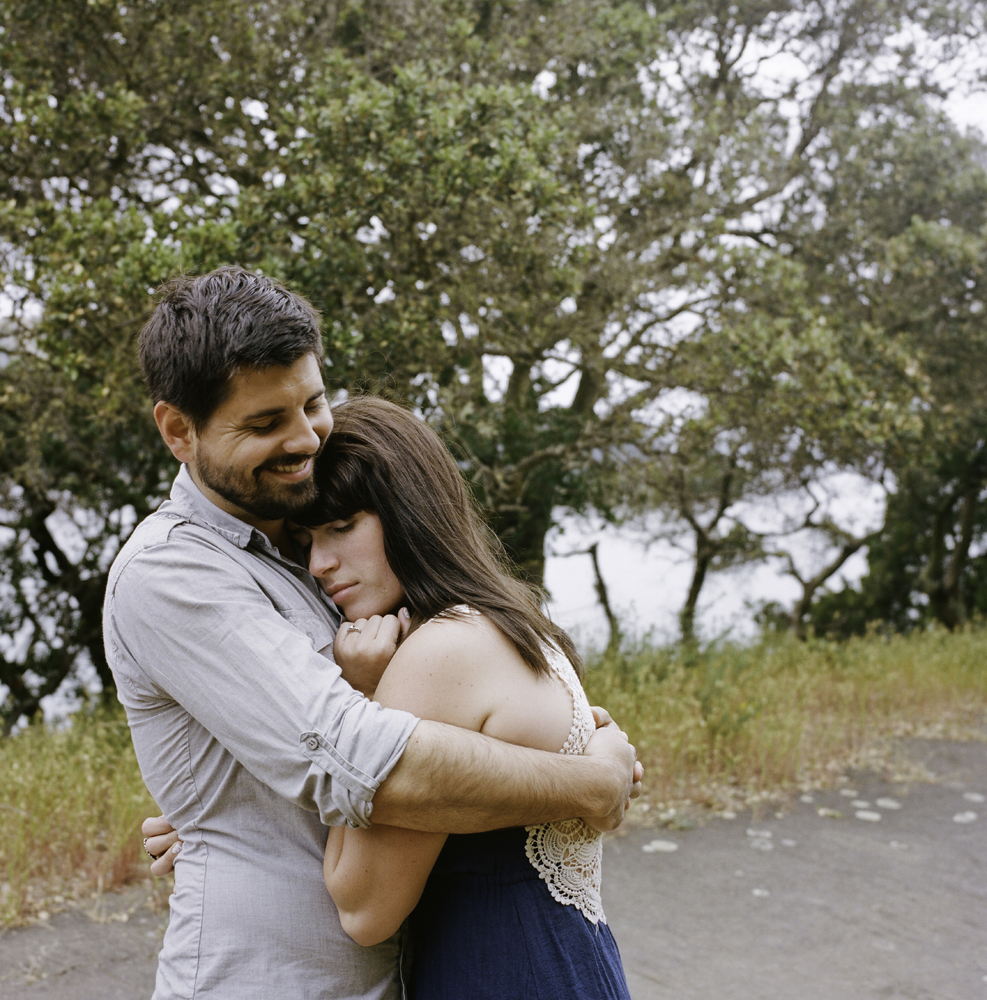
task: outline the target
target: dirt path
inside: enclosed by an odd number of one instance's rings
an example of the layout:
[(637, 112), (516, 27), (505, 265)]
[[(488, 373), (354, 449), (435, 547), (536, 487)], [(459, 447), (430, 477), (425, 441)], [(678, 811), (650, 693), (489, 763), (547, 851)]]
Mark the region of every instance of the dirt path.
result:
[[(606, 843), (604, 903), (622, 952), (633, 1000), (976, 1000), (987, 995), (987, 744), (915, 743), (909, 749), (937, 777), (934, 783), (886, 783), (871, 775), (851, 775), (842, 789), (814, 793), (811, 802), (795, 800), (782, 815), (714, 820), (695, 831), (633, 830)], [(145, 886), (104, 897), (95, 911), (58, 914), (45, 925), (12, 930), (0, 937), (0, 997), (21, 1000), (146, 1000), (152, 992), (156, 957), (166, 918)]]

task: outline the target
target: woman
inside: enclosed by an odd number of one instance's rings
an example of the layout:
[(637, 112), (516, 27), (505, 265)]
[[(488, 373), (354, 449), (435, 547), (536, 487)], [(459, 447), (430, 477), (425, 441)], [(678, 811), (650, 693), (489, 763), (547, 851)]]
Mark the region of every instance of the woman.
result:
[[(537, 594), (505, 572), (501, 550), (471, 502), (454, 461), (431, 429), (398, 406), (365, 396), (334, 407), (334, 431), (318, 463), (319, 499), (305, 516), (311, 568), (348, 619), (336, 637), (336, 657), (342, 668), (380, 652), (379, 617), (408, 607), (408, 633), (381, 676), (374, 698), (383, 704), (519, 744), (566, 753), (581, 753), (593, 730), (593, 719), (578, 679), (579, 658), (569, 638), (541, 612)], [(412, 990), (415, 1000), (439, 998), (629, 998), (618, 953), (600, 904), (601, 837), (578, 820), (535, 827), (450, 837), (382, 826), (330, 830), (324, 865), (325, 879), (345, 929), (359, 944), (372, 945), (394, 934), (409, 915), (415, 955)]]

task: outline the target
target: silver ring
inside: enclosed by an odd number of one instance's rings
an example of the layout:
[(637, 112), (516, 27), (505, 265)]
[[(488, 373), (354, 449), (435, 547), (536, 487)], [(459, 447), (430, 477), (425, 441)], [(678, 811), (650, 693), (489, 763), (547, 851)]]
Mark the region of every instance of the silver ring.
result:
[(362, 633), (362, 629), (354, 624), (348, 623), (348, 633), (351, 632)]

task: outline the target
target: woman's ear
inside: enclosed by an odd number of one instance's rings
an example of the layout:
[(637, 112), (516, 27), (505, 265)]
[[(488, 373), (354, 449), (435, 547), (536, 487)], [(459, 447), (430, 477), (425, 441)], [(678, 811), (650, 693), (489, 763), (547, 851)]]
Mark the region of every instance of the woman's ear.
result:
[(195, 432), (190, 419), (182, 411), (163, 401), (158, 401), (154, 408), (154, 417), (164, 442), (180, 462), (190, 464), (195, 457)]
[(397, 616), (399, 624), (400, 634), (399, 633), (398, 643), (404, 640), (409, 633), (411, 626), (411, 617), (408, 607), (402, 607), (399, 611)]

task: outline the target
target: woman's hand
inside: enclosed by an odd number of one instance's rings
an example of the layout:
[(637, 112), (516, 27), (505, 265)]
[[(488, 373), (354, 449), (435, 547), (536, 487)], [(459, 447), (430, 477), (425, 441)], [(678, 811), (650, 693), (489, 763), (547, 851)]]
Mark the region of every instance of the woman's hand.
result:
[(175, 858), (181, 851), (183, 843), (179, 838), (177, 832), (163, 816), (146, 818), (142, 824), (142, 829), (144, 849), (153, 860), (150, 868), (151, 874), (160, 877), (168, 874), (173, 871)]
[(334, 658), (341, 669), (343, 677), (352, 687), (372, 699), (380, 678), (399, 645), (410, 629), (410, 614), (406, 608), (402, 608), (397, 615), (377, 616), (341, 624), (334, 643)]

